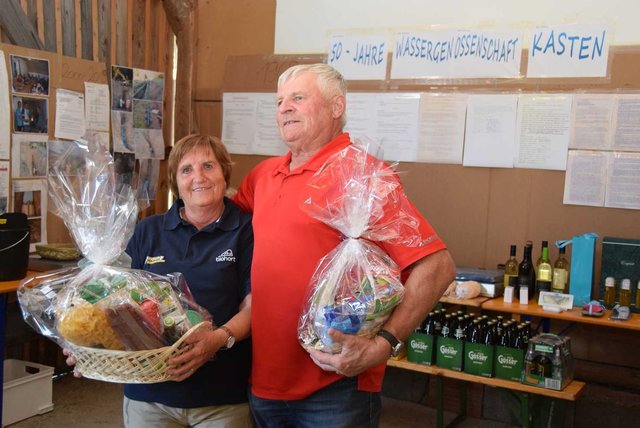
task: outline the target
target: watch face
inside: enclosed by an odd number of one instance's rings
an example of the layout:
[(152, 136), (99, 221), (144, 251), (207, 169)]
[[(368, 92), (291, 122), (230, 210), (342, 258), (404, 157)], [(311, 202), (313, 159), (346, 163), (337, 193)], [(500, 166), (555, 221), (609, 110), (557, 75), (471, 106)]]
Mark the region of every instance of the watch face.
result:
[(229, 336), (226, 343), (226, 348), (228, 349), (232, 347), (235, 343), (235, 337), (233, 336)]

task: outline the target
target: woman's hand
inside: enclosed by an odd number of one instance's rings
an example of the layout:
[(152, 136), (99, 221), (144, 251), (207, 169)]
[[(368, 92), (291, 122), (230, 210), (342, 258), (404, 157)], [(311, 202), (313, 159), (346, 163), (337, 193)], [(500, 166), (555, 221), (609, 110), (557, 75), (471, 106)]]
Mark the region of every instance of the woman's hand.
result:
[(225, 332), (220, 330), (213, 330), (210, 323), (199, 328), (190, 334), (183, 342), (182, 347), (186, 349), (181, 355), (168, 359), (169, 368), (167, 372), (176, 381), (181, 381), (189, 377), (199, 368), (208, 361), (215, 356), (219, 349), (225, 345), (227, 336)]
[[(62, 353), (67, 357), (65, 361), (67, 365), (71, 366), (75, 366), (76, 362), (77, 362), (75, 358), (69, 349), (65, 348), (63, 348)], [(73, 375), (78, 378), (82, 377), (82, 374), (74, 368)]]

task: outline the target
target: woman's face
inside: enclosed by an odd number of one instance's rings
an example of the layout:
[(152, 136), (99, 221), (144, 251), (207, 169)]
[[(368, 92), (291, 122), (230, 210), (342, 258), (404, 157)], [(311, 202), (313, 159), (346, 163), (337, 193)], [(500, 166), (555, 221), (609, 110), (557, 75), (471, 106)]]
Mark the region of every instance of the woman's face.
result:
[(187, 209), (210, 207), (215, 210), (223, 204), (223, 200), (226, 189), (226, 184), (222, 169), (213, 152), (210, 148), (201, 148), (199, 147), (187, 152), (178, 165), (176, 176), (176, 181), (180, 198), (183, 200)]

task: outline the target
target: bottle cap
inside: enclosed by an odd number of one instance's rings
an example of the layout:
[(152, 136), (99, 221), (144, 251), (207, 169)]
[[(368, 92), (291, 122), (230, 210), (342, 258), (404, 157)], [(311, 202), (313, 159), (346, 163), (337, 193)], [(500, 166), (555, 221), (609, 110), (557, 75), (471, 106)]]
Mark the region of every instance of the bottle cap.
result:
[(621, 286), (622, 289), (626, 290), (630, 290), (630, 279), (626, 278), (624, 279), (623, 280)]
[(615, 281), (613, 277), (607, 277), (605, 280), (605, 287), (614, 287), (615, 283)]

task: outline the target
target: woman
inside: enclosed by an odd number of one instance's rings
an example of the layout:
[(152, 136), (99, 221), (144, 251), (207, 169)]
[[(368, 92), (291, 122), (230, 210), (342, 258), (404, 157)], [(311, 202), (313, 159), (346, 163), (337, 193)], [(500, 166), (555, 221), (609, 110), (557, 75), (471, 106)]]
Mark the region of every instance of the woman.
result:
[(171, 427), (188, 426), (209, 427), (251, 427), (250, 411), (247, 402), (247, 383), (250, 370), (250, 344), (248, 338), (250, 331), (250, 270), (253, 248), (253, 234), (250, 216), (241, 212), (232, 201), (224, 197), (230, 179), (232, 164), (228, 152), (218, 138), (200, 135), (190, 135), (175, 143), (168, 160), (169, 186), (178, 198), (167, 213), (146, 218), (138, 224), (126, 250), (132, 260), (132, 268), (163, 274), (182, 271), (197, 303), (206, 308), (220, 328), (197, 330), (186, 339), (187, 352), (168, 361), (177, 380), (152, 384), (126, 384), (124, 390), (123, 416), (126, 427)]

